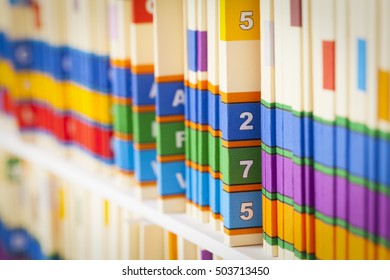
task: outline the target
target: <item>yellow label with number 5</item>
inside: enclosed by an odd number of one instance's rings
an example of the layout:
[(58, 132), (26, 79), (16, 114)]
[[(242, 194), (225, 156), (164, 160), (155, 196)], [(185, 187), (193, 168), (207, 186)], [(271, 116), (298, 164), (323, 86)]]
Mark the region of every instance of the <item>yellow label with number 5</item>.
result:
[(260, 9), (259, 0), (220, 0), (220, 39), (224, 41), (258, 40), (260, 39)]

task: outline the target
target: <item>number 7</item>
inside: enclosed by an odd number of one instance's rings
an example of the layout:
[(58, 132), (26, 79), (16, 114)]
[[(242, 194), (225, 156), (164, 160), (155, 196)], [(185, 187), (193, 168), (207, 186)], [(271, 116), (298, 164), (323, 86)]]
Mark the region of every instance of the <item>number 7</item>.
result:
[(240, 162), (240, 166), (246, 165), (244, 166), (246, 166), (243, 173), (243, 178), (247, 178), (248, 176), (249, 171), (251, 166), (252, 166), (253, 162), (253, 160), (243, 160), (241, 161)]

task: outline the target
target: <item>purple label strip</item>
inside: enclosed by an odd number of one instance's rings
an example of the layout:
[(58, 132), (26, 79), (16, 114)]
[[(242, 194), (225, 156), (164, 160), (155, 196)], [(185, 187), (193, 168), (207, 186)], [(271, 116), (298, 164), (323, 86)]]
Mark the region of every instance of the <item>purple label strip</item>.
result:
[(198, 71), (202, 71), (203, 72), (207, 71), (207, 31), (197, 31), (197, 48), (198, 52), (197, 61), (197, 67)]

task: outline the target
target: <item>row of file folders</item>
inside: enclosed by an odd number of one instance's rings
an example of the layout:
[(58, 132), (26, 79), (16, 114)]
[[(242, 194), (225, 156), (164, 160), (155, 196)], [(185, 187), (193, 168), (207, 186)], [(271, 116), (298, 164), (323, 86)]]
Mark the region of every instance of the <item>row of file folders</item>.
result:
[(86, 165), (99, 172), (113, 169), (135, 187), (141, 199), (158, 198), (161, 212), (187, 212), (191, 216), (223, 232), (226, 244), (233, 246), (262, 244), (269, 255), (290, 259), (390, 259), (390, 95), (389, 82), (390, 60), (390, 3), (385, 0), (366, 1), (292, 0), (69, 0), (2, 1), (0, 24), (0, 78), (2, 109), (8, 120), (13, 118), (23, 135), (35, 135), (38, 142), (50, 143)]
[(14, 259), (19, 260), (43, 260), (74, 259), (83, 260), (87, 259), (162, 260), (222, 260), (218, 256), (160, 227), (141, 218), (135, 213), (131, 212), (93, 192), (88, 191), (55, 176), (40, 167), (0, 150), (0, 260)]

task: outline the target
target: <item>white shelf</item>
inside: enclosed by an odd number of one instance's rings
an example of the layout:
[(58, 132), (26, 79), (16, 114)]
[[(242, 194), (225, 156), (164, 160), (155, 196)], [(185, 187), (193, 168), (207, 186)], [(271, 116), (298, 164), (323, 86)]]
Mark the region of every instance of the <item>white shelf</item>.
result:
[(112, 201), (118, 205), (154, 223), (197, 245), (207, 249), (225, 259), (271, 259), (271, 257), (267, 256), (261, 246), (252, 246), (233, 248), (226, 246), (223, 242), (223, 234), (214, 230), (207, 224), (203, 224), (189, 217), (185, 214), (163, 214), (157, 209), (157, 200), (140, 200), (135, 197), (134, 189), (121, 187), (113, 180), (107, 176), (96, 174), (61, 157), (52, 155), (41, 147), (24, 141), (15, 133), (6, 132), (2, 132), (0, 136), (0, 147), (19, 157), (43, 167), (57, 176), (75, 184), (80, 187), (94, 192)]

